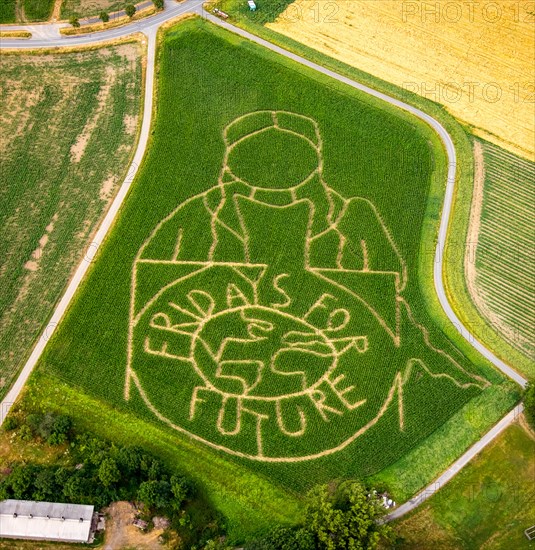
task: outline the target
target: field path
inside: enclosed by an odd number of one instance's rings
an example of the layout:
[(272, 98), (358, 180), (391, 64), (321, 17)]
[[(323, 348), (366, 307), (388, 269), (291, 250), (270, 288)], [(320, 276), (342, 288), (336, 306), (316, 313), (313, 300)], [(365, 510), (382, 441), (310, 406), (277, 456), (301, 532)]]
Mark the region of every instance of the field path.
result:
[[(457, 317), (447, 299), (443, 279), (443, 254), (451, 212), (457, 167), (457, 158), (453, 141), (443, 126), (431, 116), (410, 105), (336, 73), (203, 11), (200, 0), (186, 0), (180, 4), (167, 0), (164, 11), (126, 26), (91, 34), (71, 37), (59, 37), (58, 25), (28, 25), (23, 27), (31, 32), (34, 27), (49, 27), (52, 31), (22, 42), (15, 40), (1, 40), (0, 48), (34, 49), (40, 47), (78, 46), (112, 40), (140, 32), (144, 33), (148, 41), (147, 65), (145, 82), (144, 109), (141, 131), (135, 155), (127, 175), (75, 274), (15, 383), (0, 405), (0, 425), (20, 393), (50, 338), (61, 320), (113, 222), (140, 166), (148, 143), (153, 102), (156, 41), (157, 29), (165, 22), (185, 13), (195, 13), (224, 28), (312, 69), (415, 115), (434, 129), (444, 145), (448, 159), (447, 182), (435, 256), (434, 271), (434, 283), (436, 292), (444, 312), (460, 333), (472, 346), (504, 373), (524, 388), (528, 381), (498, 358), (469, 332)], [(429, 496), (450, 479), (472, 458), (518, 416), (521, 405), (508, 414), (453, 464), (446, 472), (414, 498), (398, 508), (387, 519), (395, 519), (413, 509), (425, 499), (421, 495), (432, 490)], [(17, 29), (14, 25), (0, 27), (0, 29)]]
[(50, 17), (50, 21), (54, 21), (54, 22), (60, 19), (61, 12), (61, 8), (63, 1), (64, 0), (55, 0), (54, 6)]
[(387, 522), (398, 519), (411, 511), (435, 494), (438, 490), (454, 477), (464, 466), (478, 454), (506, 428), (518, 419), (523, 411), (523, 405), (519, 404), (504, 417), (479, 440), (471, 447), (444, 472), (435, 480), (419, 492), (412, 498), (382, 518)]

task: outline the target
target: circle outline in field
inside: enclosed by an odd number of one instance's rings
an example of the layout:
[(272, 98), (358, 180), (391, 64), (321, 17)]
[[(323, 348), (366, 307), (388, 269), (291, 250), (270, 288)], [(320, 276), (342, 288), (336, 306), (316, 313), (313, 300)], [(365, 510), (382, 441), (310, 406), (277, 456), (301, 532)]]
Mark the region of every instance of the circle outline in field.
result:
[[(403, 396), (403, 386), (408, 380), (415, 365), (425, 370), (428, 375), (435, 378), (447, 378), (460, 388), (475, 386), (482, 388), (490, 383), (482, 377), (466, 371), (452, 356), (432, 345), (426, 328), (415, 320), (409, 305), (401, 295), (407, 283), (408, 277), (406, 264), (398, 249), (394, 240), (380, 213), (371, 201), (363, 197), (345, 197), (328, 186), (322, 175), (323, 166), (322, 143), (318, 123), (308, 116), (281, 110), (262, 110), (242, 115), (230, 122), (223, 130), (223, 141), (226, 148), (217, 187), (213, 187), (184, 201), (157, 224), (140, 248), (133, 263), (130, 311), (127, 370), (125, 382), (125, 400), (129, 399), (132, 380), (150, 411), (160, 420), (174, 429), (210, 446), (236, 456), (264, 462), (296, 462), (314, 459), (339, 451), (351, 443), (376, 423), (383, 415), (397, 396), (400, 430), (404, 429)], [(366, 306), (383, 328), (395, 347), (401, 346), (400, 320), (402, 308), (408, 317), (408, 322), (418, 329), (425, 345), (431, 351), (439, 354), (469, 378), (469, 382), (458, 380), (455, 375), (439, 369), (435, 372), (428, 368), (422, 359), (411, 357), (392, 375), (390, 387), (384, 387), (384, 401), (373, 405), (374, 416), (338, 445), (310, 455), (290, 456), (264, 456), (262, 448), (262, 420), (269, 417), (256, 411), (248, 410), (239, 403), (237, 411), (239, 425), (241, 412), (250, 413), (256, 416), (258, 454), (247, 453), (212, 442), (183, 427), (176, 424), (159, 412), (149, 399), (132, 365), (134, 328), (152, 305), (169, 289), (189, 278), (189, 274), (163, 286), (136, 312), (137, 267), (143, 263), (157, 263), (197, 265), (198, 271), (191, 274), (201, 273), (213, 267), (223, 266), (230, 269), (268, 267), (259, 260), (252, 261), (246, 249), (250, 238), (240, 210), (240, 201), (272, 208), (286, 208), (290, 206), (258, 199), (254, 194), (258, 191), (265, 191), (265, 188), (254, 186), (242, 180), (232, 173), (228, 165), (228, 156), (233, 146), (250, 136), (264, 132), (266, 128), (279, 127), (281, 115), (306, 122), (312, 130), (315, 143), (300, 130), (287, 129), (288, 133), (293, 133), (306, 140), (318, 153), (318, 166), (305, 180), (291, 187), (271, 190), (286, 193), (291, 197), (290, 205), (307, 204), (311, 211), (304, 243), (304, 270), (346, 292)], [(344, 265), (340, 248), (336, 262), (336, 268), (313, 265), (310, 256), (310, 245), (318, 236), (332, 230), (340, 235), (342, 249), (347, 240), (338, 227), (351, 205), (375, 220), (375, 229), (381, 236), (382, 246), (387, 247), (392, 257), (398, 258), (390, 269), (374, 264), (374, 256), (370, 257), (370, 266), (368, 262), (368, 250), (364, 240), (353, 242), (357, 247), (361, 246), (364, 264), (361, 269)], [(183, 208), (188, 208), (198, 200), (211, 215), (211, 231), (214, 241), (205, 262), (180, 257), (182, 229), (179, 230), (172, 257), (168, 260), (158, 256), (145, 256), (146, 248), (164, 225), (171, 220)], [(396, 322), (394, 327), (390, 326), (372, 306), (354, 290), (346, 286), (347, 282), (338, 282), (330, 276), (332, 271), (340, 273), (366, 273), (371, 272), (395, 277), (395, 294)], [(214, 258), (214, 251), (217, 244), (217, 224), (226, 225), (218, 217), (223, 208), (224, 201), (229, 199), (234, 202), (243, 235), (234, 234), (242, 240), (245, 248), (245, 260), (230, 259), (226, 261)], [(315, 202), (309, 197), (299, 198), (298, 194), (310, 181), (317, 181), (325, 194), (329, 205), (328, 212), (320, 212), (319, 216), (325, 216), (326, 228), (316, 235), (312, 231), (312, 221), (316, 211)], [(223, 392), (213, 386), (200, 372), (192, 359), (193, 338), (190, 345), (190, 357), (174, 357), (189, 362), (208, 387), (195, 387), (190, 405), (195, 409), (197, 389), (213, 391), (223, 397), (219, 420), (223, 413), (226, 400), (230, 397), (239, 399), (263, 400), (255, 396), (239, 396)], [(256, 117), (256, 128), (247, 127), (248, 131), (232, 141), (227, 132), (244, 121), (250, 122), (251, 117)], [(336, 369), (338, 356), (347, 351), (348, 347), (341, 352), (335, 351), (336, 360), (320, 380), (325, 381), (333, 388), (343, 376), (338, 377), (334, 382), (328, 379), (329, 374)], [(251, 189), (249, 196), (242, 191), (232, 194), (227, 190), (234, 182)], [(278, 313), (285, 313), (259, 303), (255, 284), (255, 300), (247, 305)], [(286, 399), (300, 395), (310, 395), (315, 392), (309, 388), (301, 393), (269, 399), (277, 404)], [(210, 192), (218, 187), (221, 194), (221, 201), (218, 205), (207, 198)], [(349, 411), (366, 403), (368, 398), (351, 404), (345, 403)], [(366, 341), (365, 350), (356, 349), (361, 353), (368, 351), (367, 336), (350, 335), (355, 341), (363, 337)], [(277, 285), (277, 277), (285, 277), (288, 273), (281, 273), (273, 279), (275, 288), (281, 290)], [(279, 428), (284, 435), (291, 436), (302, 434), (284, 432), (277, 417)], [(240, 432), (223, 431), (217, 427), (222, 435), (234, 435)], [(267, 114), (273, 120), (267, 124), (260, 119)], [(228, 303), (228, 308), (217, 313), (223, 314), (233, 307)], [(200, 288), (191, 292), (207, 293)], [(303, 320), (299, 316), (289, 315), (293, 319)], [(293, 299), (283, 292), (290, 303)], [(335, 202), (342, 206), (336, 211)], [(276, 307), (288, 307), (285, 303)], [(301, 417), (304, 411), (298, 410)]]
[(222, 451), (235, 456), (261, 462), (282, 463), (302, 462), (321, 458), (335, 453), (342, 450), (353, 442), (375, 424), (384, 414), (392, 402), (396, 391), (402, 387), (401, 375), (398, 373), (395, 381), (389, 392), (388, 396), (376, 417), (372, 419), (339, 445), (311, 455), (290, 457), (274, 457), (259, 455), (254, 455), (235, 450), (212, 442), (180, 426), (175, 424), (160, 413), (153, 405), (143, 389), (135, 372), (131, 372), (130, 375), (141, 397), (151, 412), (161, 421), (175, 430), (180, 432), (219, 451)]
[[(226, 397), (237, 397), (243, 399), (248, 399), (262, 401), (275, 401), (297, 397), (309, 394), (315, 391), (318, 386), (325, 381), (332, 372), (336, 369), (339, 355), (335, 347), (329, 338), (319, 329), (305, 320), (283, 311), (259, 304), (250, 304), (222, 310), (215, 314), (204, 319), (192, 336), (192, 343), (190, 354), (194, 368), (210, 390), (220, 394)], [(303, 324), (317, 335), (322, 337), (325, 344), (331, 349), (332, 359), (331, 364), (324, 374), (311, 385), (302, 391), (270, 397), (266, 396), (247, 395), (247, 391), (243, 394), (234, 394), (222, 391), (213, 384), (206, 376), (195, 360), (194, 356), (197, 343), (201, 332), (205, 328), (209, 321), (225, 315), (245, 310), (247, 309), (256, 309), (285, 317)]]
[[(236, 180), (240, 180), (249, 185), (261, 189), (285, 190), (290, 189), (299, 185), (310, 178), (318, 169), (321, 154), (321, 150), (315, 145), (307, 137), (298, 135), (293, 131), (283, 128), (272, 126), (261, 129), (253, 134), (246, 135), (238, 140), (228, 147), (228, 153), (226, 161), (227, 170)], [(307, 161), (313, 161), (314, 167), (308, 170), (305, 168), (300, 175), (297, 180), (290, 183), (281, 185), (270, 182), (252, 184), (249, 180), (249, 176), (247, 172), (247, 167), (240, 167), (239, 164), (233, 168), (233, 156), (237, 154), (244, 154), (243, 149), (245, 142), (245, 147), (251, 147), (251, 140), (259, 140), (267, 134), (273, 134), (276, 132), (283, 135), (284, 139), (290, 139), (297, 143), (302, 140), (308, 147), (301, 152), (311, 156)], [(271, 166), (272, 175), (278, 176), (291, 177), (281, 170), (277, 170), (275, 166)], [(256, 146), (259, 151), (264, 152), (260, 142)], [(290, 151), (290, 143), (286, 151)], [(278, 134), (277, 139), (282, 138)]]

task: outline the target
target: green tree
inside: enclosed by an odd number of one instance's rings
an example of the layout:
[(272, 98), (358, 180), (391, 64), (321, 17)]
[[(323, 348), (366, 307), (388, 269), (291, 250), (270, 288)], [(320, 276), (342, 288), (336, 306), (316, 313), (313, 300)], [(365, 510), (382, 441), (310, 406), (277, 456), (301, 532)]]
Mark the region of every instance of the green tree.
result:
[(104, 487), (108, 487), (120, 480), (121, 476), (119, 469), (116, 462), (113, 458), (108, 457), (103, 460), (100, 465), (98, 469), (98, 477)]
[(316, 550), (316, 544), (314, 534), (308, 529), (304, 527), (282, 527), (280, 526), (273, 529), (263, 538), (250, 543), (245, 546), (245, 550)]
[(524, 396), (524, 406), (525, 414), (526, 418), (533, 429), (535, 429), (535, 384), (530, 382), (527, 386)]
[(58, 501), (61, 491), (56, 481), (56, 473), (54, 469), (50, 468), (43, 468), (36, 476), (33, 485), (34, 487), (33, 500), (42, 501)]
[(59, 467), (58, 467), (55, 473), (55, 480), (56, 482), (60, 487), (64, 487), (67, 481), (70, 477), (71, 475), (70, 471), (66, 468), (62, 466), (61, 466)]
[(143, 455), (142, 449), (135, 447), (121, 447), (117, 453), (116, 459), (118, 463), (121, 470), (125, 473), (129, 475), (137, 474), (140, 469)]
[(78, 18), (75, 16), (71, 16), (69, 19), (69, 22), (73, 28), (78, 28), (80, 27), (80, 23)]
[(321, 486), (314, 489), (309, 495), (310, 501), (307, 507), (305, 524), (315, 535), (318, 549), (333, 550), (366, 550), (376, 548), (381, 537), (390, 537), (391, 531), (389, 526), (376, 522), (383, 513), (380, 504), (376, 498), (368, 497), (367, 492), (360, 483), (353, 481), (341, 483), (335, 491), (329, 491), (327, 486)]
[(156, 8), (156, 9), (161, 10), (164, 8), (164, 0), (153, 0), (153, 3)]
[(107, 23), (109, 20), (109, 14), (105, 11), (101, 11), (99, 15), (99, 18), (105, 23)]
[(162, 475), (164, 470), (163, 465), (158, 460), (154, 459), (153, 459), (150, 464), (147, 474), (149, 480), (155, 480), (159, 479)]
[(12, 498), (17, 499), (31, 499), (33, 491), (33, 483), (35, 479), (37, 471), (37, 467), (30, 465), (21, 465), (14, 468), (8, 479), (8, 485), (12, 494)]
[(133, 4), (129, 4), (125, 6), (125, 12), (128, 17), (132, 18), (136, 12), (136, 9), (134, 5)]
[(183, 502), (187, 499), (191, 492), (191, 486), (188, 480), (184, 477), (176, 475), (173, 475), (170, 480), (170, 484), (172, 496), (173, 496), (172, 505), (174, 509), (179, 510), (181, 509)]
[(170, 484), (165, 481), (149, 480), (151, 481), (146, 481), (140, 484), (138, 492), (138, 499), (150, 508), (163, 509), (169, 506), (171, 499), (171, 491)]
[(71, 472), (63, 486), (63, 494), (67, 501), (67, 502), (78, 503), (83, 503), (87, 497), (92, 491), (92, 483), (84, 477), (83, 473), (76, 471), (75, 473)]
[(109, 444), (101, 440), (94, 437), (82, 437), (78, 436), (75, 440), (75, 449), (78, 456), (83, 462), (87, 461), (91, 464), (97, 466), (109, 455)]
[(72, 425), (71, 418), (65, 415), (58, 415), (60, 416), (53, 417), (51, 421), (47, 419), (46, 431), (43, 432), (42, 437), (45, 437), (47, 442), (52, 445), (57, 445), (63, 443), (68, 440), (68, 438)]
[(27, 415), (25, 423), (31, 430), (35, 435), (38, 435), (40, 430), (40, 426), (43, 420), (44, 415), (35, 413), (32, 413)]

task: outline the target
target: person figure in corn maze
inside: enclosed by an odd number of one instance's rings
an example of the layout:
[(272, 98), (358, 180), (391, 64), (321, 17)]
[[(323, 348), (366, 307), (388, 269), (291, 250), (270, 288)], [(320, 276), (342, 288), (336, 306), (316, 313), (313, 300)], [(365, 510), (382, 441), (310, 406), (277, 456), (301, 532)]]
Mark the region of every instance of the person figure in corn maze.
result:
[(322, 141), (317, 123), (306, 116), (280, 111), (260, 111), (241, 116), (226, 127), (223, 134), (226, 149), (217, 186), (184, 202), (157, 226), (140, 250), (134, 264), (126, 389), (128, 399), (135, 388), (155, 415), (178, 430), (221, 450), (263, 461), (296, 461), (322, 456), (345, 447), (375, 425), (388, 410), (396, 416), (400, 431), (413, 430), (406, 394), (416, 401), (426, 396), (439, 410), (447, 401), (464, 402), (487, 384), (486, 380), (470, 373), (448, 354), (431, 346), (425, 327), (418, 326), (402, 294), (407, 284), (407, 266), (376, 206), (363, 197), (344, 197), (329, 187), (323, 178)]

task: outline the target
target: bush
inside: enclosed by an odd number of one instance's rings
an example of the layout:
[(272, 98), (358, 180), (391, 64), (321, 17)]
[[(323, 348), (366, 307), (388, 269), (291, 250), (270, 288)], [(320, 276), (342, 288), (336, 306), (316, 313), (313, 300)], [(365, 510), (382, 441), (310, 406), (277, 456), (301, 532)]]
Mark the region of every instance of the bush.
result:
[(159, 10), (162, 10), (164, 7), (164, 0), (153, 0), (153, 3), (155, 7)]
[(6, 431), (11, 431), (15, 430), (18, 426), (18, 422), (16, 418), (15, 417), (10, 415), (4, 421), (3, 425), (3, 429)]
[(245, 550), (316, 550), (315, 538), (312, 532), (306, 528), (298, 528), (276, 527), (269, 532), (266, 536), (261, 539), (250, 543), (245, 546)]
[(172, 497), (170, 484), (166, 481), (162, 480), (158, 481), (154, 480), (146, 481), (140, 484), (137, 496), (138, 500), (144, 503), (149, 508), (159, 509), (161, 510), (166, 508), (169, 506)]
[(385, 512), (377, 497), (368, 498), (368, 493), (362, 485), (355, 481), (347, 481), (338, 485), (335, 490), (331, 490), (325, 485), (316, 487), (309, 493), (304, 525), (291, 527), (276, 527), (265, 536), (244, 546), (245, 550), (340, 550), (353, 549), (374, 550), (382, 539), (391, 542), (393, 532), (389, 526), (377, 523), (377, 519)]
[(78, 28), (80, 27), (80, 23), (78, 18), (75, 16), (71, 16), (69, 19), (69, 22), (73, 28)]
[(99, 18), (105, 23), (109, 21), (109, 15), (107, 12), (103, 11), (101, 11), (99, 15)]
[(98, 475), (99, 479), (104, 487), (108, 487), (113, 484), (120, 480), (121, 476), (120, 472), (115, 461), (111, 458), (105, 458), (101, 463), (98, 470)]
[(40, 437), (48, 443), (52, 445), (57, 445), (67, 441), (71, 429), (72, 423), (70, 417), (63, 415), (55, 415), (51, 413), (41, 414), (37, 414), (33, 413), (28, 415), (26, 419), (26, 427), (30, 430), (33, 437)]
[(125, 12), (128, 17), (132, 18), (136, 12), (136, 9), (134, 5), (133, 4), (129, 4), (125, 6)]
[(34, 437), (34, 436), (31, 429), (28, 425), (22, 425), (18, 432), (18, 437), (23, 441), (28, 442), (35, 438)]
[(52, 432), (48, 438), (48, 443), (56, 444), (50, 441), (51, 437), (55, 437), (58, 441), (62, 442), (67, 440), (72, 427), (72, 422), (71, 418), (65, 415), (58, 415), (54, 420), (52, 426)]

